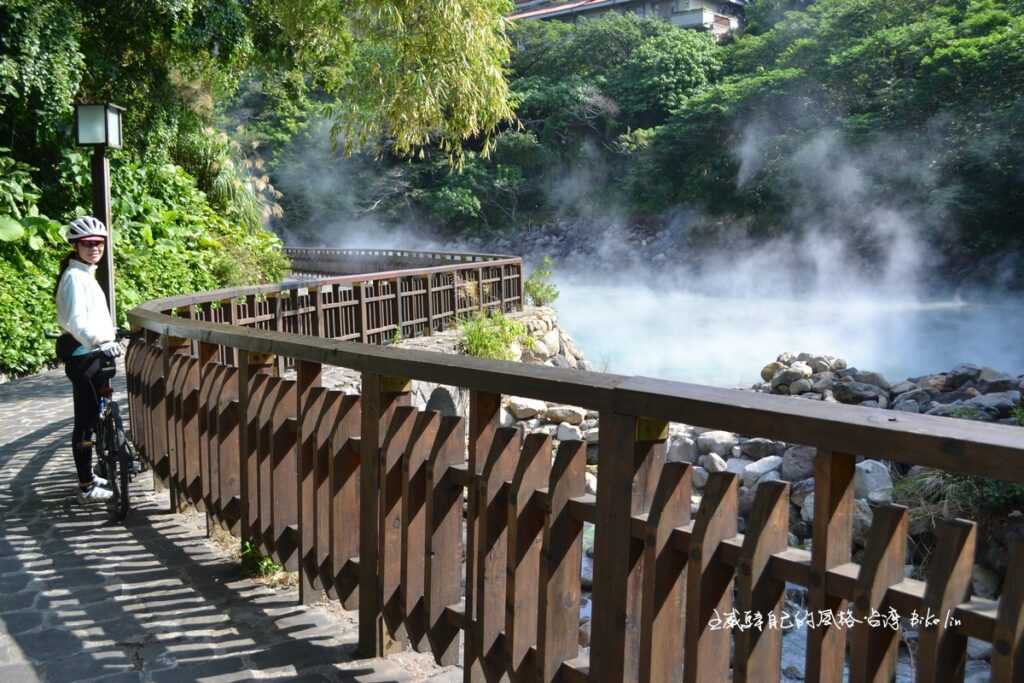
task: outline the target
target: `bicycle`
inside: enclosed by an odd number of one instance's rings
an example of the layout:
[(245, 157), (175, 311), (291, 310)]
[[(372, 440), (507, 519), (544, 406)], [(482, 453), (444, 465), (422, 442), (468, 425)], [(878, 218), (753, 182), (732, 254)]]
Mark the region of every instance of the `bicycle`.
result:
[[(130, 509), (129, 486), (135, 475), (144, 471), (144, 464), (125, 432), (119, 406), (112, 396), (113, 392), (110, 382), (116, 374), (116, 360), (97, 350), (85, 355), (92, 361), (85, 372), (87, 378), (102, 380), (105, 386), (97, 391), (99, 414), (93, 442), (100, 476), (107, 479), (113, 495), (111, 505), (116, 521), (124, 521)], [(116, 339), (133, 338), (131, 334), (119, 329)]]

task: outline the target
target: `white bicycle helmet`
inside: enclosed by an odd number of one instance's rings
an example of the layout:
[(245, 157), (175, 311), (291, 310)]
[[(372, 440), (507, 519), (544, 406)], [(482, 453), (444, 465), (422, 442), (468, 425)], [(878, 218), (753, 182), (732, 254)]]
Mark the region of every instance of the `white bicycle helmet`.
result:
[(81, 238), (95, 236), (106, 238), (108, 237), (108, 232), (106, 227), (103, 222), (96, 218), (91, 216), (83, 216), (74, 220), (67, 226), (65, 236), (66, 240), (71, 243)]

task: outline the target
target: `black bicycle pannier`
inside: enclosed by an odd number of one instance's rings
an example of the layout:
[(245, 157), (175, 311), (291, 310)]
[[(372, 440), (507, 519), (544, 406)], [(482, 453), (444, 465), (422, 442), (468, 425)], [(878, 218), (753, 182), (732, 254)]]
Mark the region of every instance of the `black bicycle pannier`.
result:
[(65, 332), (58, 337), (56, 341), (56, 354), (60, 362), (67, 363), (76, 349), (80, 346), (79, 342), (69, 333)]

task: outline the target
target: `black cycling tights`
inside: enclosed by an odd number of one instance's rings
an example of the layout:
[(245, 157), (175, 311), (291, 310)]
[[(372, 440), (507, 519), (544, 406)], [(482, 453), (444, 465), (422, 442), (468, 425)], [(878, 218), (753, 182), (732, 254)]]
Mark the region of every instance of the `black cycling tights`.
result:
[(98, 418), (98, 391), (108, 384), (107, 380), (87, 376), (90, 366), (96, 362), (95, 358), (73, 357), (65, 366), (65, 373), (71, 381), (73, 390), (74, 424), (72, 435), (72, 447), (79, 483), (87, 483), (92, 481), (92, 461), (93, 449), (91, 444)]

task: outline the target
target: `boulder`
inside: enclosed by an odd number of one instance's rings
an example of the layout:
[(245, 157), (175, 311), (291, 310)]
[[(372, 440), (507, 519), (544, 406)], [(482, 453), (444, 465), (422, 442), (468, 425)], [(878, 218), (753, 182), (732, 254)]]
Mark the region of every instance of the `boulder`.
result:
[(700, 465), (710, 473), (726, 471), (727, 467), (726, 461), (722, 457), (715, 453), (708, 453), (700, 458)]
[(599, 441), (599, 429), (595, 427), (594, 428), (586, 429), (583, 433), (583, 437), (585, 441), (589, 444), (597, 444)]
[(961, 364), (949, 372), (946, 378), (945, 390), (957, 389), (969, 382), (977, 380), (981, 372), (981, 368), (976, 365), (970, 364)]
[(700, 453), (714, 453), (722, 456), (726, 456), (730, 455), (733, 447), (737, 445), (738, 437), (731, 432), (716, 430), (712, 430), (700, 434), (697, 438), (697, 444)]
[(764, 382), (770, 382), (778, 371), (786, 367), (785, 365), (776, 361), (768, 364), (761, 369), (761, 376)]
[(938, 404), (926, 411), (926, 414), (943, 417), (951, 417), (975, 421), (990, 422), (995, 420), (988, 412), (977, 406), (968, 405), (960, 401), (949, 404)]
[(752, 461), (742, 458), (730, 458), (726, 463), (726, 471), (736, 475), (741, 476), (748, 465), (752, 464)]
[(978, 639), (972, 638), (968, 638), (967, 645), (967, 655), (970, 660), (987, 660), (991, 658), (993, 647), (992, 643)]
[[(773, 377), (770, 384), (772, 390), (780, 393), (784, 392), (788, 392), (788, 386), (792, 383), (804, 378), (804, 373), (796, 369), (785, 367), (777, 372)], [(786, 387), (785, 391), (782, 387)]]
[(790, 367), (791, 370), (800, 372), (802, 378), (809, 378), (815, 373), (807, 362), (800, 360), (793, 363)]
[(559, 330), (557, 329), (552, 329), (547, 331), (540, 340), (549, 351), (549, 355), (553, 355), (558, 353), (560, 349)]
[(555, 436), (559, 441), (563, 441), (582, 440), (582, 433), (579, 428), (566, 422), (563, 422), (558, 425)]
[(543, 362), (552, 356), (553, 354), (549, 347), (541, 340), (534, 339), (531, 344), (527, 346), (523, 354), (523, 358), (528, 361), (535, 360)]
[(796, 506), (800, 507), (807, 496), (812, 495), (814, 490), (815, 484), (813, 478), (807, 478), (793, 483), (790, 488), (790, 502)]
[(740, 486), (738, 490), (738, 514), (745, 516), (749, 514), (753, 506), (755, 496), (754, 487)]
[(973, 594), (983, 598), (996, 599), (1000, 585), (1000, 580), (998, 575), (990, 569), (981, 565), (975, 564), (972, 570), (972, 590)]
[(835, 379), (834, 373), (828, 371), (815, 374), (811, 379), (812, 383), (812, 388), (814, 392), (823, 393), (826, 389), (831, 389)]
[(788, 352), (783, 352), (778, 356), (776, 360), (777, 362), (787, 366), (796, 360), (796, 356), (792, 353)]
[(815, 447), (799, 446), (793, 446), (786, 450), (782, 461), (781, 474), (783, 479), (792, 482), (812, 477), (814, 473), (814, 462), (816, 451)]
[(899, 411), (913, 413), (921, 413), (921, 406), (916, 400), (902, 400), (902, 399), (893, 404), (893, 409)]
[(885, 390), (875, 385), (856, 381), (851, 378), (846, 377), (841, 380), (833, 384), (832, 389), (834, 396), (839, 402), (849, 404), (860, 404), (866, 401), (878, 401), (878, 399), (886, 394)]
[(919, 388), (917, 384), (908, 380), (905, 380), (891, 387), (890, 391), (893, 396), (916, 390)]
[(708, 470), (701, 466), (693, 466), (693, 486), (699, 489), (703, 489), (707, 482), (709, 475)]
[(578, 646), (582, 648), (589, 648), (591, 640), (591, 627), (592, 621), (587, 621), (579, 627), (578, 636)]
[(758, 460), (776, 452), (776, 442), (770, 439), (758, 437), (745, 440), (739, 446), (742, 455), (752, 460)]
[(863, 547), (866, 545), (867, 539), (873, 519), (873, 513), (870, 505), (864, 500), (858, 499), (854, 501), (852, 538), (855, 544)]
[(1015, 390), (985, 394), (972, 398), (966, 402), (966, 405), (975, 407), (983, 411), (994, 419), (997, 419), (1009, 417), (1021, 399), (1021, 393)]
[(765, 475), (769, 473), (777, 470), (781, 467), (783, 459), (781, 457), (772, 455), (753, 462), (749, 461), (742, 471), (742, 479), (745, 486), (752, 487)]
[(758, 479), (755, 485), (755, 489), (763, 483), (777, 481), (782, 481), (780, 476), (777, 470), (773, 470), (766, 473)]
[(800, 507), (800, 517), (802, 521), (809, 525), (813, 524), (814, 514), (814, 494), (813, 492), (805, 497)]
[(794, 382), (789, 385), (789, 393), (792, 395), (796, 395), (805, 394), (812, 391), (814, 386), (811, 380), (806, 378), (802, 378)]
[(886, 504), (892, 501), (893, 482), (887, 465), (877, 460), (865, 460), (856, 464), (854, 485), (855, 489), (855, 497), (859, 499), (866, 499), (875, 504)]
[(587, 494), (596, 495), (597, 491), (597, 476), (591, 472), (587, 471), (589, 472), (585, 472), (585, 491)]
[(683, 462), (692, 463), (698, 458), (698, 448), (696, 442), (688, 436), (677, 435), (670, 437), (669, 441), (666, 458), (668, 462)]
[(512, 415), (518, 420), (529, 419), (543, 413), (547, 407), (545, 401), (533, 399), (516, 397), (512, 397), (509, 401), (508, 408)]
[(889, 383), (880, 373), (868, 371), (861, 372), (857, 378), (860, 382), (879, 387), (887, 391), (892, 387)]
[(572, 425), (577, 425), (581, 424), (586, 416), (586, 412), (584, 409), (572, 406), (562, 405), (549, 406), (543, 413), (543, 417), (550, 422), (557, 423), (566, 422)]

